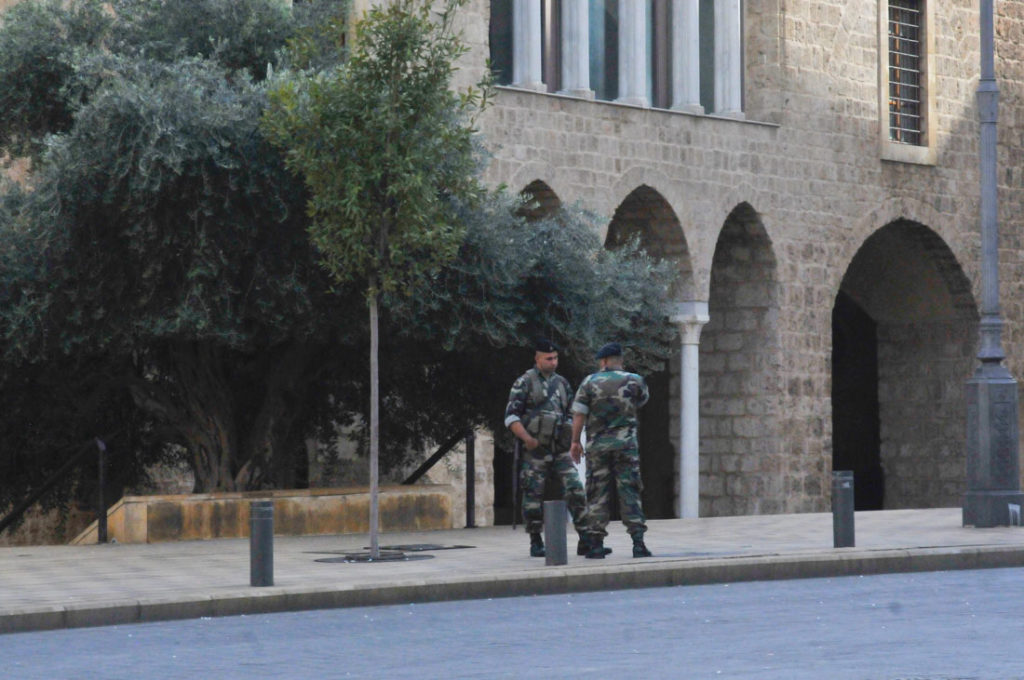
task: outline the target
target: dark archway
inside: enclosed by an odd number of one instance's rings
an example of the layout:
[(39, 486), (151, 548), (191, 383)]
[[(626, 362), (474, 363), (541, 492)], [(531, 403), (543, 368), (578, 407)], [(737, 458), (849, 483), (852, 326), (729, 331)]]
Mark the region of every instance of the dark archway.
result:
[[(965, 483), (964, 430), (966, 419), (963, 390), (974, 364), (978, 316), (968, 280), (946, 243), (933, 230), (913, 221), (897, 220), (873, 233), (856, 253), (842, 280), (833, 315), (833, 469), (853, 469), (858, 510), (959, 506)], [(867, 394), (871, 381), (857, 372), (870, 371), (873, 363), (878, 376), (874, 400)], [(878, 429), (877, 444), (869, 430), (875, 421)], [(873, 346), (867, 328), (874, 326)]]
[(701, 443), (700, 516), (712, 516), (779, 513), (785, 511), (784, 460), (776, 424), (781, 413), (783, 396), (778, 386), (777, 373), (779, 364), (777, 264), (772, 245), (757, 212), (745, 202), (736, 207), (727, 218), (720, 233), (712, 263), (709, 302), (709, 321), (702, 332), (700, 347), (700, 401)]
[[(678, 390), (673, 392), (671, 385), (679, 380), (679, 366), (676, 360), (665, 370), (646, 377), (651, 394), (649, 404), (641, 410), (640, 435), (641, 467), (644, 487), (642, 499), (646, 515), (652, 519), (675, 517), (675, 506), (678, 457)], [(648, 253), (657, 258), (676, 262), (679, 273), (673, 288), (674, 297), (681, 300), (692, 299), (693, 277), (687, 245), (679, 221), (668, 202), (653, 188), (643, 185), (631, 192), (618, 207), (610, 224), (605, 244), (607, 248), (615, 249), (635, 238)]]
[(520, 215), (531, 221), (550, 216), (557, 212), (561, 207), (561, 201), (555, 192), (544, 182), (540, 180), (534, 180), (520, 192), (525, 202), (519, 210)]
[(854, 471), (855, 510), (881, 510), (884, 502), (884, 482), (880, 459), (880, 431), (878, 393), (878, 348), (877, 323), (848, 295), (841, 290), (836, 299), (832, 317), (833, 348), (832, 352), (833, 469)]

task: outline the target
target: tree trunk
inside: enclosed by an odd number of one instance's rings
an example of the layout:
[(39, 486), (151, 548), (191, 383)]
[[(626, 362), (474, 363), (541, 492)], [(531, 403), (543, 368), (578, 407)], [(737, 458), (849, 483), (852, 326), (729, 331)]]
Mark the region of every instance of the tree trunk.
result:
[(379, 559), (379, 509), (378, 505), (379, 481), (379, 342), (378, 328), (379, 320), (378, 300), (379, 296), (375, 280), (371, 280), (369, 301), (370, 327), (370, 432), (370, 516), (369, 520), (370, 530), (370, 559)]

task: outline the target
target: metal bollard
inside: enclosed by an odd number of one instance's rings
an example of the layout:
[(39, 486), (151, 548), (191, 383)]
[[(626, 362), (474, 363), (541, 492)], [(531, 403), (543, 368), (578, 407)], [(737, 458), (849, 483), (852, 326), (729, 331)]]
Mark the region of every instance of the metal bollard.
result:
[(832, 503), (834, 547), (855, 547), (854, 519), (854, 473), (850, 471), (832, 471)]
[(555, 501), (545, 501), (543, 510), (545, 554), (545, 564), (549, 566), (554, 565), (567, 565), (567, 504), (563, 499)]
[(260, 500), (250, 502), (250, 584), (254, 587), (273, 586), (273, 515), (274, 505), (272, 500)]

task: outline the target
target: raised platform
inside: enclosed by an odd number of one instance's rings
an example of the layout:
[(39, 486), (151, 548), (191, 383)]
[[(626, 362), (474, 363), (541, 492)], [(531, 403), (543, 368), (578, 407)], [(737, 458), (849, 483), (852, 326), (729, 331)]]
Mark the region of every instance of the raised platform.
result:
[[(369, 529), (369, 491), (364, 487), (174, 495), (126, 496), (109, 509), (107, 514), (108, 540), (124, 543), (152, 543), (172, 541), (247, 537), (249, 533), (249, 503), (254, 500), (274, 500), (274, 534), (295, 536), (306, 535), (367, 533)], [(380, 530), (390, 532), (453, 529), (452, 500), (454, 489), (447, 485), (382, 486), (379, 495)], [(73, 546), (97, 542), (97, 522), (93, 523), (70, 542)]]

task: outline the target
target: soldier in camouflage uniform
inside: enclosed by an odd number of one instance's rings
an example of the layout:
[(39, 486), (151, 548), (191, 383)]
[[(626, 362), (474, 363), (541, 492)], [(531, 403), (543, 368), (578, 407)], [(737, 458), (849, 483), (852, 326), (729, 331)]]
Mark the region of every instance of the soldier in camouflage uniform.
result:
[(647, 557), (652, 556), (643, 541), (646, 528), (641, 499), (642, 486), (637, 435), (637, 411), (649, 400), (649, 392), (643, 377), (623, 370), (622, 347), (617, 343), (609, 343), (601, 348), (596, 355), (601, 370), (585, 378), (577, 392), (572, 406), (573, 420), (571, 456), (577, 463), (583, 454), (581, 434), (585, 424), (587, 433), (587, 496), (589, 504), (589, 545), (588, 558), (604, 558), (603, 542), (610, 516), (611, 484), (614, 478), (619, 499), (620, 515), (633, 541), (633, 557)]
[(576, 469), (569, 454), (570, 430), (569, 409), (572, 397), (571, 387), (566, 379), (555, 372), (558, 364), (558, 347), (545, 338), (535, 341), (535, 366), (517, 379), (511, 389), (505, 415), (505, 424), (522, 443), (523, 451), (521, 466), (524, 522), (531, 539), (530, 556), (539, 557), (546, 555), (541, 532), (543, 528), (543, 496), (547, 474), (556, 474), (560, 478), (569, 510), (581, 539), (576, 552), (581, 555), (587, 552), (589, 544), (586, 538), (586, 497)]

